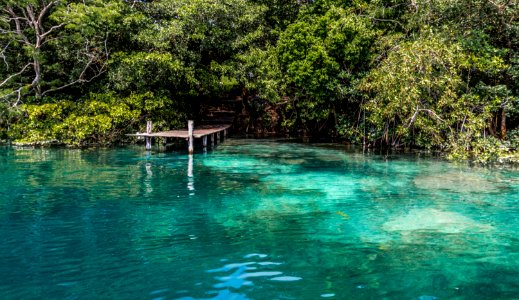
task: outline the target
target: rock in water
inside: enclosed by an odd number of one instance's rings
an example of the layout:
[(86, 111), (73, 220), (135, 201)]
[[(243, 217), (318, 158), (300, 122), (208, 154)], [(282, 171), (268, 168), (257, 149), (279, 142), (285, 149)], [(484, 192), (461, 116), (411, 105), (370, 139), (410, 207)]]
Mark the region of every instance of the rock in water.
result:
[(421, 189), (432, 190), (445, 190), (460, 193), (489, 193), (498, 192), (499, 190), (495, 183), (489, 180), (473, 174), (468, 173), (450, 172), (445, 173), (430, 175), (422, 175), (415, 178), (414, 181), (415, 186)]
[(387, 231), (399, 231), (403, 233), (413, 231), (432, 231), (444, 233), (460, 233), (468, 231), (489, 231), (493, 229), (491, 225), (479, 223), (459, 213), (439, 210), (434, 208), (426, 208), (424, 209), (414, 209), (403, 215), (397, 217), (383, 224), (382, 228)]

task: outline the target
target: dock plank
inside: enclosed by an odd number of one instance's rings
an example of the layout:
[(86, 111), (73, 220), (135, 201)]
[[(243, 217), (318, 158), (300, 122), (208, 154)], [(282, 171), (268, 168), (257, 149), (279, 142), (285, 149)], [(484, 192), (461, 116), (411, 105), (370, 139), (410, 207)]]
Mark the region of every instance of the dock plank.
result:
[[(178, 138), (188, 138), (188, 129), (180, 129), (178, 130), (172, 130), (159, 132), (149, 133), (144, 133), (128, 134), (128, 136), (147, 137), (155, 137)], [(225, 124), (223, 125), (205, 125), (199, 126), (193, 130), (193, 138), (199, 138), (216, 133), (221, 132), (231, 127), (231, 124)]]

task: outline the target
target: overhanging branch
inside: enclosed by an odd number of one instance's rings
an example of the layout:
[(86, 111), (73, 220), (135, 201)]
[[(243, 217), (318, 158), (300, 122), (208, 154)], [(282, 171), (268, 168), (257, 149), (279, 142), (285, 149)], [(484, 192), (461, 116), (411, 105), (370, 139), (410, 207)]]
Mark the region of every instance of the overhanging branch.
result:
[[(104, 40), (104, 52), (96, 54), (96, 53), (89, 52), (90, 44), (89, 40), (85, 45), (85, 51), (87, 51), (83, 54), (89, 58), (85, 65), (82, 69), (78, 77), (74, 80), (68, 83), (58, 87), (47, 90), (42, 93), (42, 97), (49, 93), (59, 91), (76, 84), (83, 83), (87, 83), (97, 78), (106, 72), (107, 65), (106, 60), (109, 56), (109, 52), (107, 44), (108, 40), (108, 33)], [(94, 64), (102, 58), (106, 59), (99, 68), (95, 68), (96, 64)], [(87, 73), (90, 69), (95, 73), (86, 80)]]
[(415, 111), (413, 115), (410, 120), (409, 125), (408, 123), (407, 128), (410, 128), (413, 124), (415, 121), (417, 117), (420, 112), (425, 112), (431, 116), (435, 118), (441, 122), (444, 122), (444, 120), (436, 114), (433, 110), (427, 109), (421, 109), (417, 107), (416, 107)]
[(7, 78), (2, 82), (0, 83), (0, 87), (1, 87), (7, 83), (13, 78), (22, 74), (28, 67), (32, 65), (32, 63), (28, 63), (17, 73), (13, 74)]

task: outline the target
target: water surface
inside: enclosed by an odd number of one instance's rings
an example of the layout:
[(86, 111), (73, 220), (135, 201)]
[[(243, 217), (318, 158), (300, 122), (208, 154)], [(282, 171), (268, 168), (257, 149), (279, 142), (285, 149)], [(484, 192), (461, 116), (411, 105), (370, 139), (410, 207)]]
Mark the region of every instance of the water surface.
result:
[(519, 299), (519, 171), (494, 168), (474, 168), (416, 156), (365, 154), (327, 145), (310, 145), (231, 139), (213, 151), (195, 154), (191, 161), (186, 153), (155, 151), (149, 154), (140, 147), (105, 150), (37, 149), (0, 149), (0, 273), (0, 299), (382, 299)]

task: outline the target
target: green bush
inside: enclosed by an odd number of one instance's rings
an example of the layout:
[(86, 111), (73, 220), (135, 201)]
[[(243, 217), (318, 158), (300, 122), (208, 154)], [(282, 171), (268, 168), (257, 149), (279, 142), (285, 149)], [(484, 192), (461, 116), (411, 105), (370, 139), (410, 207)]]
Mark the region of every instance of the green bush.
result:
[(42, 144), (59, 143), (76, 146), (82, 146), (95, 144), (100, 145), (108, 145), (125, 140), (125, 134), (144, 130), (146, 118), (156, 120), (155, 129), (167, 129), (180, 126), (186, 118), (184, 114), (177, 111), (172, 100), (162, 96), (156, 97), (152, 92), (147, 92), (123, 97), (110, 93), (90, 94), (81, 101), (77, 102), (66, 100), (58, 100), (52, 103), (23, 105), (21, 109), (25, 112), (25, 117), (15, 124), (9, 134), (14, 141), (21, 144)]
[(508, 132), (508, 139), (510, 143), (510, 146), (516, 150), (519, 150), (519, 128), (517, 128)]
[(475, 163), (481, 164), (485, 164), (503, 161), (505, 159), (513, 157), (514, 155), (509, 143), (500, 140), (492, 136), (485, 137), (481, 136), (475, 137), (468, 134), (459, 134), (456, 140), (451, 139), (449, 153), (447, 157), (451, 160), (468, 160)]

